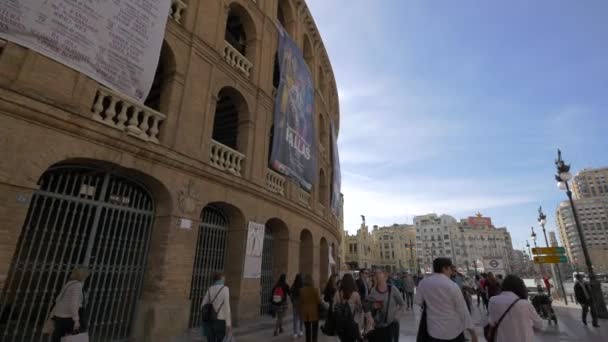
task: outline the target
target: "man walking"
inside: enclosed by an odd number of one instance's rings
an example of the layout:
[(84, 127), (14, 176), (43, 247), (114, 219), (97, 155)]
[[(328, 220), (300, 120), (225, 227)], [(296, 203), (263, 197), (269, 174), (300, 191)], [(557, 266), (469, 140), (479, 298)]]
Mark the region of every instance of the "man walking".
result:
[(415, 282), (411, 274), (408, 271), (405, 276), (403, 281), (404, 283), (404, 289), (406, 298), (407, 308), (408, 310), (413, 308), (413, 299), (415, 286)]
[(368, 279), (369, 275), (369, 270), (367, 269), (361, 269), (359, 273), (359, 277), (356, 281), (357, 289), (361, 298), (362, 302), (366, 298), (369, 293), (370, 289), (369, 288), (369, 283)]
[(477, 339), (472, 320), (461, 291), (457, 284), (453, 282), (450, 278), (452, 274), (452, 263), (450, 258), (438, 258), (433, 261), (433, 268), (434, 274), (421, 281), (418, 287), (415, 298), (416, 304), (421, 305), (426, 312), (426, 322), (427, 332), (418, 331), (418, 335), (428, 333), (429, 339), (426, 341), (433, 342), (445, 341), (458, 342), (462, 342), (466, 341), (464, 331), (468, 330), (471, 336), (471, 342), (477, 342)]
[(387, 283), (388, 274), (384, 270), (380, 269), (375, 273), (376, 285), (371, 291), (365, 300), (364, 309), (366, 312), (370, 313), (374, 321), (374, 330), (367, 336), (370, 342), (399, 342), (399, 314), (404, 306), (404, 302), (397, 288)]
[(591, 313), (593, 327), (599, 327), (595, 305), (591, 296), (591, 289), (589, 285), (584, 283), (582, 274), (576, 274), (576, 281), (574, 287), (575, 297), (577, 301), (582, 307), (582, 318), (583, 324), (587, 325), (587, 314), (590, 310)]

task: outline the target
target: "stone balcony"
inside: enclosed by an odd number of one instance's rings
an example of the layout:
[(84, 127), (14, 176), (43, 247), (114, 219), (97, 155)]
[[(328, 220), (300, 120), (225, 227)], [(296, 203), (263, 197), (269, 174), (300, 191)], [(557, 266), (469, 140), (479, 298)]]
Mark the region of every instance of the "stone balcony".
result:
[(253, 66), (251, 62), (230, 44), (226, 41), (224, 41), (223, 57), (227, 63), (241, 71), (247, 77), (249, 78), (252, 67)]
[(187, 4), (182, 0), (171, 0), (171, 4), (170, 9), (169, 16), (179, 24), (183, 24), (182, 20), (183, 20), (187, 8)]
[(91, 111), (92, 119), (107, 125), (118, 130), (125, 131), (130, 135), (138, 138), (142, 140), (158, 144), (158, 139), (159, 129), (166, 116), (161, 113), (127, 98), (103, 86), (99, 85), (97, 90), (95, 99)]
[(270, 169), (266, 169), (266, 185), (268, 189), (272, 192), (279, 194), (283, 196), (285, 195), (285, 177), (274, 171)]
[(237, 151), (214, 140), (211, 140), (210, 158), (210, 162), (212, 166), (236, 176), (241, 176), (241, 173), (243, 162), (245, 159), (245, 155)]
[(303, 207), (311, 208), (311, 194), (307, 192), (303, 189), (299, 187), (298, 187), (296, 191), (297, 191), (296, 195), (297, 201), (300, 205), (305, 206)]

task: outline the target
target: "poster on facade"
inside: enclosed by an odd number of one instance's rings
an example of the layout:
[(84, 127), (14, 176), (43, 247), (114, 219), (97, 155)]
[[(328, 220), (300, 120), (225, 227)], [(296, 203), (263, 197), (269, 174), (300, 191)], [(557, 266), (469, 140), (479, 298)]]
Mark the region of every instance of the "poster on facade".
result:
[(0, 0), (0, 37), (33, 50), (83, 73), (108, 87), (140, 102), (144, 101), (150, 91), (159, 58), (171, 1), (167, 0), (114, 0), (94, 1), (72, 0)]
[(280, 173), (297, 180), (303, 188), (310, 192), (316, 176), (316, 143), (313, 117), (314, 111), (314, 87), (311, 74), (300, 50), (297, 45), (282, 28), (278, 26), (279, 34), (279, 44), (278, 53), (280, 73), (280, 80), (275, 101), (274, 124), (274, 135), (271, 154), (271, 167)]
[(265, 226), (266, 225), (254, 222), (249, 222), (248, 227), (246, 247), (244, 270), (244, 278), (261, 278), (261, 269), (263, 246), (264, 240)]
[(339, 216), (340, 214), (341, 188), (341, 174), (339, 156), (337, 140), (337, 132), (333, 120), (331, 120), (330, 123), (332, 150), (333, 171), (332, 178), (332, 185), (331, 208), (334, 215)]

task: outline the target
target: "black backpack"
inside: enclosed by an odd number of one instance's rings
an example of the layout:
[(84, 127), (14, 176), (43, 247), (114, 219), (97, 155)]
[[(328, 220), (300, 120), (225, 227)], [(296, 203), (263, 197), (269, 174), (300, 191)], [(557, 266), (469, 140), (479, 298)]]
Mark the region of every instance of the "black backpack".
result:
[[(218, 311), (221, 309), (224, 304), (224, 302), (221, 304), (217, 311), (214, 308), (213, 303), (217, 298), (218, 296), (222, 291), (225, 286), (223, 286), (216, 294), (213, 300), (203, 305), (202, 308), (201, 317), (203, 322), (210, 322), (216, 320), (217, 318)], [(208, 296), (210, 300), (210, 292), (208, 289)]]
[(348, 301), (341, 300), (334, 304), (333, 310), (333, 314), (335, 322), (335, 331), (338, 336), (344, 339), (349, 340), (358, 338), (359, 330), (357, 324), (354, 320), (354, 316)]

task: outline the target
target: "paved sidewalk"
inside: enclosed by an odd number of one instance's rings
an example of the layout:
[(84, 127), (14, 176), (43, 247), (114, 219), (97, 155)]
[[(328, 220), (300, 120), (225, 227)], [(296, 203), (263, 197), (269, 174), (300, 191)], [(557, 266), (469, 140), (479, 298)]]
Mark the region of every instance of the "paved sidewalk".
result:
[[(559, 320), (558, 326), (545, 324), (545, 330), (536, 334), (536, 340), (542, 342), (571, 342), (575, 341), (596, 342), (602, 342), (607, 340), (608, 332), (608, 320), (600, 320), (600, 328), (594, 328), (590, 325), (586, 327), (581, 322), (581, 310), (579, 306), (570, 305), (566, 306), (556, 301), (555, 309)], [(235, 330), (235, 338), (237, 342), (280, 342), (295, 341), (304, 342), (305, 338), (294, 339), (291, 333), (291, 321), (285, 321), (284, 326), (285, 332), (277, 337), (273, 337), (274, 321), (268, 317), (264, 317), (258, 322), (241, 327)], [(400, 329), (401, 333), (399, 341), (406, 342), (415, 342), (420, 315), (420, 311), (417, 307), (414, 311), (406, 311), (400, 321)], [(473, 310), (473, 316), (479, 341), (485, 341), (482, 333), (485, 314), (474, 305)], [(172, 342), (205, 342), (198, 329), (186, 335), (175, 339)], [(335, 342), (339, 340), (335, 337), (328, 337), (319, 332), (319, 342)]]

